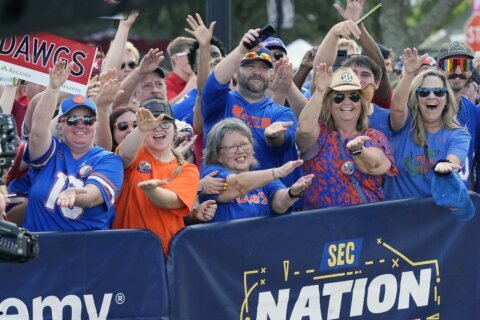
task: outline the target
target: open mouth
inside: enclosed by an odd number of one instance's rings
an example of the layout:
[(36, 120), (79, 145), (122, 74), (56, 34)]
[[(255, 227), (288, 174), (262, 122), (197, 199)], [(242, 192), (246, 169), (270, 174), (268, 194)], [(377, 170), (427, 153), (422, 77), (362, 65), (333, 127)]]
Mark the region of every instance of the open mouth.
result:
[(153, 136), (153, 139), (156, 141), (163, 141), (165, 139), (166, 135), (164, 134), (157, 134)]
[(428, 110), (437, 110), (435, 109), (439, 106), (437, 104), (431, 103), (427, 103), (426, 106)]
[(350, 112), (354, 111), (353, 110), (353, 108), (351, 107), (343, 107), (339, 110), (343, 111)]

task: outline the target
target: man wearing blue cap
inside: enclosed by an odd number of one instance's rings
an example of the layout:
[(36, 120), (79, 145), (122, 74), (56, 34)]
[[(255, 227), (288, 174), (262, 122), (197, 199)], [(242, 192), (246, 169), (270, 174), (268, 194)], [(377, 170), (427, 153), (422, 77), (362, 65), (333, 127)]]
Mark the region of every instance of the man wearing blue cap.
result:
[[(295, 143), (295, 134), (297, 123), (295, 116), (291, 110), (271, 100), (266, 94), (272, 74), (273, 63), (270, 51), (263, 47), (256, 47), (256, 51), (249, 51), (244, 44), (254, 42), (259, 35), (260, 28), (247, 31), (237, 47), (219, 63), (207, 80), (202, 97), (202, 114), (204, 121), (204, 139), (215, 124), (222, 119), (230, 117), (235, 117), (243, 120), (252, 131), (256, 143), (254, 153), (260, 164), (260, 169), (265, 169), (277, 167), (289, 161), (298, 159)], [(282, 180), (286, 186), (290, 186), (301, 177), (300, 169), (298, 168)], [(229, 93), (229, 84), (236, 71), (238, 82), (238, 90)]]
[(114, 201), (121, 188), (123, 180), (123, 168), (121, 159), (112, 153), (94, 145), (97, 109), (93, 101), (81, 95), (70, 96), (62, 101), (59, 114), (60, 138), (53, 137), (50, 131), (50, 122), (55, 111), (60, 88), (72, 70), (73, 62), (65, 68), (64, 63), (58, 61), (50, 72), (50, 82), (33, 113), (31, 131), (26, 151), (23, 160), (30, 165), (31, 187), (29, 191), (29, 200), (24, 225), (29, 231), (81, 231), (111, 228), (114, 215)]

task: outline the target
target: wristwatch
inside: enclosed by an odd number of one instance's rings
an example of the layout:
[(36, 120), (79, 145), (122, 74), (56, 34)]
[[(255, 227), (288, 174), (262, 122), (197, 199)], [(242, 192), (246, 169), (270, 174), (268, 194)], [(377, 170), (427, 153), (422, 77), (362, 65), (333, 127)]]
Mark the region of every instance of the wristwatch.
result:
[(350, 148), (350, 151), (353, 156), (355, 156), (361, 154), (362, 152), (363, 145), (362, 145), (358, 148)]
[(303, 196), (304, 192), (299, 193), (301, 194), (295, 195), (293, 194), (290, 187), (289, 189), (288, 187), (288, 195), (291, 199), (295, 199), (300, 198)]

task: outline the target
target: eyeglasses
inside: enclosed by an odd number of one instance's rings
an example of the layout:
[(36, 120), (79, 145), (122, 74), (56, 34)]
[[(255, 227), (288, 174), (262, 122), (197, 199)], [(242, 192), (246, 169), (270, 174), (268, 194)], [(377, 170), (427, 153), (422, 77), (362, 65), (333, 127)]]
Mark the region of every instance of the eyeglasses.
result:
[(448, 58), (450, 59), (445, 59), (441, 61), (440, 61), (439, 65), (441, 69), (447, 72), (455, 72), (457, 68), (459, 65), (462, 72), (472, 71), (472, 61), (471, 59), (461, 58)]
[(449, 74), (447, 78), (450, 80), (457, 78), (464, 79), (462, 80), (467, 80), (467, 76), (462, 73), (460, 74), (454, 73), (450, 73), (452, 74)]
[[(336, 93), (333, 97), (333, 101), (337, 104), (339, 104), (343, 102), (346, 96), (345, 93)], [(348, 97), (351, 101), (356, 103), (356, 102), (360, 101), (361, 97), (361, 95), (357, 92), (352, 92), (348, 94)]]
[(59, 122), (67, 122), (65, 123), (69, 126), (73, 126), (77, 125), (80, 120), (85, 126), (92, 126), (96, 121), (96, 116), (90, 116), (86, 115), (82, 117), (76, 116), (63, 117), (59, 118)]
[(251, 59), (259, 57), (265, 60), (270, 61), (271, 61), (271, 56), (266, 53), (261, 53), (259, 56), (256, 51), (253, 51), (246, 53), (244, 57), (246, 59)]
[(135, 61), (130, 61), (126, 63), (122, 63), (121, 67), (122, 71), (127, 65), (130, 69), (135, 69), (138, 65)]
[(129, 127), (130, 125), (134, 130), (137, 126), (137, 122), (135, 121), (129, 121), (131, 122), (124, 121), (120, 121), (122, 122), (117, 122), (112, 125), (118, 129), (118, 130), (123, 131), (127, 130)]
[(159, 127), (163, 129), (168, 129), (172, 127), (173, 123), (172, 121), (168, 120), (163, 120), (159, 123)]
[(429, 96), (431, 92), (437, 97), (443, 97), (448, 91), (446, 87), (439, 87), (437, 88), (417, 88), (416, 91), (419, 97), (425, 98)]
[(282, 52), (278, 51), (276, 52), (275, 52), (272, 54), (275, 60), (277, 60), (277, 61), (285, 57), (285, 54)]
[(235, 154), (238, 150), (240, 148), (245, 152), (250, 152), (251, 150), (251, 144), (249, 143), (240, 143), (242, 144), (234, 145), (230, 146), (220, 147), (220, 149), (225, 149), (228, 154)]

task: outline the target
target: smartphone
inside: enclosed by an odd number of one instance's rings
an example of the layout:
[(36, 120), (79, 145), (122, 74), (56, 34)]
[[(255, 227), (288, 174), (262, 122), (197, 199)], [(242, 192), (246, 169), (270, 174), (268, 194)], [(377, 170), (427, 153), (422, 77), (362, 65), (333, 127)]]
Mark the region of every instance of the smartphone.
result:
[(347, 50), (345, 49), (341, 49), (337, 51), (337, 56), (333, 66), (333, 70), (335, 71), (336, 69), (340, 67), (344, 60), (345, 61), (347, 58)]
[(276, 31), (274, 27), (270, 25), (267, 25), (259, 31), (259, 36), (257, 37), (256, 38), (254, 42), (249, 43), (243, 42), (244, 46), (248, 49), (250, 50), (257, 46), (259, 43), (276, 33)]

